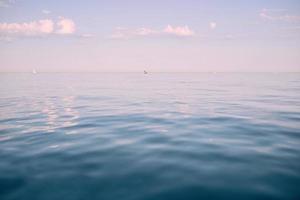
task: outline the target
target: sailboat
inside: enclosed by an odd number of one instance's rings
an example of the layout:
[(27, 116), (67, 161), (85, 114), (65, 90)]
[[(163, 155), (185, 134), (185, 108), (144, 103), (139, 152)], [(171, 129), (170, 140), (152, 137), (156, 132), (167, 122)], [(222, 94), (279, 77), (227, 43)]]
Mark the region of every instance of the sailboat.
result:
[(32, 71), (32, 74), (37, 74), (37, 72), (34, 68)]

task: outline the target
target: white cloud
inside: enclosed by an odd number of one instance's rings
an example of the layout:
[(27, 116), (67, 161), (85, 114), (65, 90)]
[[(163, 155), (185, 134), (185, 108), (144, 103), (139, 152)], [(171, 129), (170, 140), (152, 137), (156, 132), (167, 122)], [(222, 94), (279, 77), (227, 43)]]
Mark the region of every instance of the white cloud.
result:
[(183, 37), (192, 36), (196, 35), (194, 34), (196, 33), (187, 26), (185, 26), (181, 27), (181, 26), (174, 27), (170, 25), (167, 25), (167, 26), (164, 30), (163, 32), (167, 34)]
[(114, 32), (110, 37), (110, 38), (115, 39), (129, 39), (135, 37), (144, 37), (163, 36), (168, 36), (187, 37), (194, 36), (195, 34), (196, 33), (187, 26), (175, 26), (167, 25), (164, 29), (160, 30), (156, 30), (154, 29), (142, 27), (142, 28), (131, 29), (119, 27), (116, 28)]
[(212, 28), (212, 30), (216, 28), (217, 25), (216, 22), (210, 22), (209, 24), (211, 30)]
[(3, 38), (27, 37), (43, 36), (54, 35), (66, 34), (69, 35), (75, 33), (75, 23), (70, 19), (60, 17), (58, 21), (56, 22), (50, 19), (44, 19), (30, 22), (18, 23), (0, 23), (0, 37)]
[(259, 14), (259, 15), (263, 20), (276, 21), (294, 22), (300, 22), (300, 15), (293, 15), (285, 14), (283, 13), (287, 10), (281, 9), (262, 9)]
[(52, 33), (54, 29), (54, 25), (53, 21), (48, 19), (44, 19), (44, 20), (35, 21), (27, 23), (0, 23), (0, 33), (6, 35), (20, 35), (31, 36), (48, 34)]
[(74, 33), (76, 28), (75, 29), (75, 24), (73, 20), (61, 17), (60, 16), (60, 20), (56, 23), (58, 27), (58, 31), (57, 29), (56, 33), (61, 34), (70, 34)]

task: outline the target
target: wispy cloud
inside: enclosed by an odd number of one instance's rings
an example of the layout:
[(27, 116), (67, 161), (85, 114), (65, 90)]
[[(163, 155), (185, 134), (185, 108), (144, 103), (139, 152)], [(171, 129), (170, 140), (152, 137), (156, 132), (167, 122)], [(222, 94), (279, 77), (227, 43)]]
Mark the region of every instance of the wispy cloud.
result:
[(85, 34), (84, 34), (79, 35), (83, 38), (91, 38), (95, 36), (92, 34), (87, 33)]
[(211, 30), (216, 29), (217, 24), (215, 23), (217, 22), (210, 22), (209, 25), (210, 29), (213, 29)]
[(44, 19), (30, 22), (18, 23), (0, 23), (0, 36), (3, 38), (26, 37), (45, 36), (57, 34), (55, 35), (69, 35), (74, 33), (75, 31), (75, 24), (73, 20), (61, 17), (60, 17), (57, 22), (56, 22), (51, 19)]
[(52, 11), (47, 10), (43, 9), (45, 10), (42, 10), (42, 13), (47, 15), (52, 13), (50, 12)]
[(110, 37), (110, 38), (115, 39), (128, 39), (133, 37), (144, 36), (153, 36), (158, 34), (158, 31), (152, 30), (154, 29), (146, 28), (140, 28), (132, 29), (120, 27), (116, 27), (118, 28), (115, 28), (114, 32)]
[(10, 7), (14, 2), (15, 4), (15, 0), (0, 0), (0, 7)]
[(47, 19), (43, 19), (43, 20), (34, 21), (26, 23), (0, 23), (0, 34), (15, 35), (13, 34), (18, 35), (31, 36), (47, 34), (53, 33), (54, 28), (54, 24), (52, 20)]
[(286, 10), (284, 9), (262, 9), (259, 14), (259, 15), (263, 20), (272, 21), (277, 21), (294, 22), (300, 22), (300, 15), (294, 15), (286, 14)]
[(132, 29), (120, 27), (117, 27), (114, 31), (114, 32), (110, 37), (110, 38), (115, 39), (128, 39), (136, 37), (144, 37), (163, 36), (167, 36), (186, 37), (190, 37), (195, 35), (195, 32), (187, 26), (176, 26), (168, 25), (163, 29), (155, 29), (143, 27), (141, 28)]

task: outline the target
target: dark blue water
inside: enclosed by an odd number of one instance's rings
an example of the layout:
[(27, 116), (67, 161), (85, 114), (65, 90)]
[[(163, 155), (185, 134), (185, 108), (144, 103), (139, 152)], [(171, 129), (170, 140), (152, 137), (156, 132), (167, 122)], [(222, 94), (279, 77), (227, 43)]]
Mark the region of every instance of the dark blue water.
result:
[(0, 74), (0, 199), (61, 200), (92, 199), (111, 200), (140, 200), (181, 199), (186, 200), (217, 199), (300, 199), (300, 74), (283, 73), (279, 74), (266, 73), (256, 74), (223, 73), (213, 74), (206, 73), (184, 74), (100, 74)]

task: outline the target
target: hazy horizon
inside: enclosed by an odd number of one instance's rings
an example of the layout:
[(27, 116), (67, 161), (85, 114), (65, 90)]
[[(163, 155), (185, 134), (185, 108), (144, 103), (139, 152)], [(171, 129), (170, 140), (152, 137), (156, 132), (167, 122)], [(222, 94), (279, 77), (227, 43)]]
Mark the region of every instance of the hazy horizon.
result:
[(58, 2), (48, 0), (44, 1), (0, 0), (0, 72), (30, 72), (34, 69), (39, 72), (140, 72), (144, 70), (152, 72), (300, 72), (300, 2), (295, 0), (281, 1), (272, 0), (247, 2), (241, 1), (192, 1), (142, 1), (132, 0), (124, 2), (116, 1), (80, 1), (72, 2), (64, 0)]

